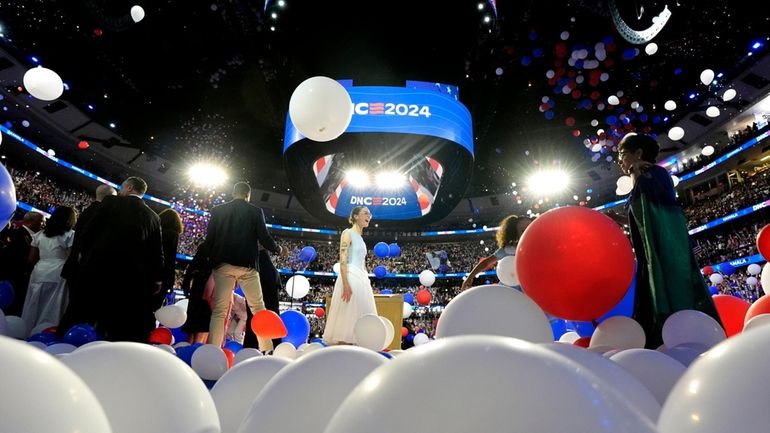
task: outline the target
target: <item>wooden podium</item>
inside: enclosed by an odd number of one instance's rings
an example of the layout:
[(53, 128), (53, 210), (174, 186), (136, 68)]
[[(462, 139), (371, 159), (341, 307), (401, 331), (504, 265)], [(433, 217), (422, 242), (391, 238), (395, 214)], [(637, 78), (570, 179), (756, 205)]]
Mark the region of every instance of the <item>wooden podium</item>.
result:
[[(403, 294), (381, 295), (374, 295), (378, 315), (387, 318), (393, 324), (394, 330), (394, 337), (387, 348), (393, 350), (401, 349), (401, 331), (403, 320)], [(325, 300), (326, 302), (326, 310), (327, 317), (331, 312), (331, 296), (327, 296)]]

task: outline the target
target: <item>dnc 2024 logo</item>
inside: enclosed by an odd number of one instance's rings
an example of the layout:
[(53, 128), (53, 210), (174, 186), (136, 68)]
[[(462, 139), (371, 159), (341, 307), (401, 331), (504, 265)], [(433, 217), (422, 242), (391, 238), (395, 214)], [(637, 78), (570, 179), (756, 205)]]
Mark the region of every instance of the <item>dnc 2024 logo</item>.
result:
[(371, 197), (355, 196), (351, 196), (350, 203), (351, 205), (362, 206), (402, 206), (407, 204), (407, 201), (405, 197)]
[(429, 105), (406, 104), (400, 103), (396, 104), (392, 103), (376, 102), (361, 102), (353, 104), (353, 110), (355, 115), (390, 115), (416, 117), (421, 117), (429, 118), (431, 114)]

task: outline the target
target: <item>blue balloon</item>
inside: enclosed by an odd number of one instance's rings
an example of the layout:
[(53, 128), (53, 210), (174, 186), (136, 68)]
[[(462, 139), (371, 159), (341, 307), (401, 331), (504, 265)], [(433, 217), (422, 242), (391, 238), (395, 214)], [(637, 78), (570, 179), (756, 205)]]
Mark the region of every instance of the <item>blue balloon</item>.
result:
[(177, 357), (183, 361), (187, 364), (191, 366), (191, 362), (194, 351), (204, 344), (198, 343), (191, 344), (193, 345), (181, 347), (176, 349)]
[(384, 258), (388, 256), (389, 252), (389, 245), (384, 242), (380, 242), (375, 245), (373, 250), (375, 255), (380, 258)]
[(732, 265), (729, 263), (725, 263), (718, 266), (719, 271), (724, 275), (728, 276), (733, 274), (736, 272), (736, 268)]
[(414, 334), (411, 334), (411, 333), (406, 336), (406, 341), (410, 343), (413, 342), (414, 336)]
[(310, 339), (310, 343), (318, 343), (325, 347), (327, 346), (323, 341), (323, 339), (321, 338), (315, 338), (311, 340)]
[(242, 297), (245, 297), (245, 295), (241, 287), (238, 285), (234, 291), (234, 293)]
[(532, 60), (529, 56), (523, 56), (521, 59), (521, 64), (524, 66), (528, 66), (531, 64)]
[(387, 271), (385, 267), (380, 265), (374, 268), (373, 272), (376, 278), (380, 279), (385, 277), (387, 273)]
[(91, 326), (87, 324), (77, 324), (70, 328), (64, 336), (62, 342), (71, 344), (78, 347), (97, 340), (98, 336), (96, 330)]
[(306, 316), (298, 311), (292, 310), (287, 310), (280, 314), (280, 317), (284, 324), (287, 330), (287, 336), (282, 338), (282, 342), (289, 342), (297, 348), (302, 344), (306, 343), (310, 333), (310, 325)]
[(393, 294), (393, 291), (390, 289), (385, 289), (380, 291), (380, 294), (389, 294), (387, 295)]
[(567, 328), (566, 321), (562, 319), (554, 317), (549, 318), (552, 330), (554, 337), (554, 341), (557, 341), (563, 334), (567, 332)]
[(719, 294), (719, 290), (718, 287), (714, 286), (710, 286), (709, 289), (711, 295), (715, 295)]
[(5, 310), (9, 306), (10, 306), (13, 300), (14, 296), (14, 290), (12, 286), (9, 281), (0, 281), (0, 310)]
[(0, 164), (0, 226), (5, 227), (11, 219), (16, 210), (16, 190), (11, 177), (4, 165)]
[(182, 327), (178, 327), (180, 328), (174, 328), (170, 329), (175, 342), (177, 343), (184, 342), (188, 341), (189, 337), (190, 336), (186, 333), (182, 331)]
[(237, 353), (241, 350), (243, 349), (243, 344), (239, 343), (236, 341), (227, 340), (224, 346), (224, 348), (231, 350), (233, 353)]
[(538, 47), (535, 47), (532, 52), (533, 56), (538, 58), (542, 56), (543, 54), (543, 49)]
[(552, 120), (554, 117), (554, 112), (551, 110), (547, 110), (544, 115), (547, 120)]
[(411, 293), (405, 293), (403, 297), (404, 302), (409, 303), (407, 304), (413, 305), (414, 303), (414, 295)]
[(317, 254), (315, 248), (311, 246), (306, 246), (301, 250), (300, 255), (300, 259), (305, 262), (310, 262)]
[(566, 324), (566, 328), (577, 333), (582, 337), (590, 337), (595, 332), (595, 328), (591, 322), (567, 321)]
[(217, 380), (203, 380), (204, 384), (207, 388), (209, 390), (213, 389), (214, 386), (217, 382)]
[(34, 341), (41, 342), (47, 345), (55, 344), (59, 342), (59, 340), (55, 334), (47, 332), (40, 332), (42, 333), (35, 334), (31, 336), (27, 339), (28, 342), (32, 342)]
[(396, 257), (400, 256), (401, 253), (401, 249), (399, 245), (395, 243), (391, 243), (389, 246), (389, 256), (392, 257)]

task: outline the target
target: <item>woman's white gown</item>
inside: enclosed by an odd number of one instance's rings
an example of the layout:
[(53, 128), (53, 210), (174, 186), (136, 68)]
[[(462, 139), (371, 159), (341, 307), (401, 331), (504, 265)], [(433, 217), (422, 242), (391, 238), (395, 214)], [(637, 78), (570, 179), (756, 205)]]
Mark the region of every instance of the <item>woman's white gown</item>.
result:
[(327, 308), (327, 319), (323, 339), (325, 344), (336, 344), (340, 342), (355, 343), (354, 328), (356, 321), (361, 317), (367, 314), (377, 314), (372, 288), (365, 265), (365, 261), (367, 249), (362, 237), (352, 229), (347, 229), (351, 239), (351, 246), (348, 253), (348, 264), (347, 268), (349, 285), (352, 291), (352, 297), (348, 303), (342, 301), (343, 287), (342, 278), (338, 277), (335, 283), (330, 304)]

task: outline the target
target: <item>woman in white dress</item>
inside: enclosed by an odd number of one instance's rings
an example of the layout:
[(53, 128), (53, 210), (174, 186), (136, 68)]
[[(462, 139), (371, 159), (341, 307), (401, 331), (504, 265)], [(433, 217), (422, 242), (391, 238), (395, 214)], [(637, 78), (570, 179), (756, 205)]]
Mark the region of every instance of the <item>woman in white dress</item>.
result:
[(22, 313), (22, 318), (31, 329), (43, 323), (47, 323), (53, 326), (58, 325), (66, 307), (68, 296), (65, 280), (61, 276), (61, 271), (68, 257), (74, 238), (73, 228), (77, 218), (77, 213), (71, 207), (59, 206), (55, 210), (47, 222), (45, 229), (35, 234), (31, 243), (30, 262), (35, 265), (31, 275)]
[(353, 227), (342, 231), (340, 246), (340, 273), (335, 283), (328, 312), (323, 340), (327, 345), (346, 344), (355, 344), (354, 329), (356, 321), (361, 317), (368, 314), (377, 314), (372, 288), (365, 265), (367, 249), (361, 235), (364, 228), (368, 227), (372, 217), (368, 207), (355, 207), (352, 211), (349, 221)]

